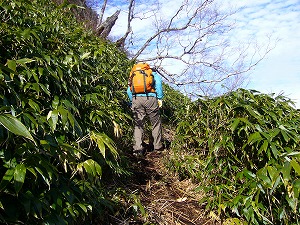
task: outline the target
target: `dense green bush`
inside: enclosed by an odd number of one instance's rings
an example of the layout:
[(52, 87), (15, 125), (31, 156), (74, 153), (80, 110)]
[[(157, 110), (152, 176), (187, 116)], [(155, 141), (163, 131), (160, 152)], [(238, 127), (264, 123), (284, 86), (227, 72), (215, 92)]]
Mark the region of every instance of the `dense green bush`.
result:
[(126, 147), (127, 136), (120, 138), (124, 129), (130, 131), (128, 109), (124, 103), (127, 68), (130, 63), (125, 55), (108, 42), (95, 37), (86, 31), (76, 22), (70, 10), (74, 5), (65, 4), (58, 6), (46, 0), (5, 0), (0, 3), (1, 28), (0, 32), (0, 135), (0, 223), (53, 224), (82, 223), (82, 221), (92, 221), (95, 215), (101, 216), (106, 208), (112, 207), (101, 179), (112, 174), (123, 174), (127, 172), (120, 166), (120, 155), (116, 144)]
[(176, 145), (173, 156), (168, 165), (183, 177), (190, 177), (199, 183), (198, 191), (203, 191), (207, 194), (203, 201), (209, 210), (216, 210), (221, 217), (238, 217), (242, 221), (246, 221), (251, 224), (299, 224), (300, 159), (299, 145), (300, 141), (300, 113), (291, 106), (292, 102), (283, 96), (276, 97), (257, 92), (240, 89), (227, 95), (211, 99), (201, 100), (191, 104), (185, 112), (186, 116), (182, 118), (177, 128)]
[(182, 116), (185, 116), (181, 113), (184, 113), (186, 108), (191, 102), (191, 101), (188, 97), (184, 95), (179, 91), (167, 84), (163, 84), (164, 94), (163, 104), (162, 111), (162, 119), (163, 123), (171, 126), (172, 127), (176, 127)]

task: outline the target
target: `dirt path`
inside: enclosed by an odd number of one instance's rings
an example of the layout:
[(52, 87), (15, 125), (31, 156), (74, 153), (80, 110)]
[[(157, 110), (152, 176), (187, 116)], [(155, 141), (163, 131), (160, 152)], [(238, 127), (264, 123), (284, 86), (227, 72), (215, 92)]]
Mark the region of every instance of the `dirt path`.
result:
[(216, 222), (211, 220), (205, 213), (204, 207), (201, 207), (197, 201), (202, 198), (193, 191), (195, 187), (193, 183), (189, 180), (179, 180), (177, 176), (167, 171), (164, 165), (165, 159), (169, 154), (168, 149), (160, 153), (151, 152), (141, 159), (132, 158), (134, 167), (134, 174), (130, 189), (139, 191), (141, 201), (147, 213), (147, 222), (144, 218), (139, 221), (132, 221), (125, 224), (147, 224), (170, 225), (194, 225), (217, 224)]

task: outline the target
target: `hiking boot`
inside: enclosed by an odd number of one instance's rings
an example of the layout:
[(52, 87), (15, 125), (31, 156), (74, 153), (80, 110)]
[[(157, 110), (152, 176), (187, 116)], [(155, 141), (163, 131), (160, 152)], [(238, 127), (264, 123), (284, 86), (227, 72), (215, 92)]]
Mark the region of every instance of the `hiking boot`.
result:
[(143, 149), (139, 150), (133, 150), (133, 155), (137, 157), (141, 157), (145, 155), (145, 150)]
[(163, 145), (162, 147), (159, 148), (154, 150), (155, 151), (161, 152), (162, 151), (165, 149)]
[(153, 143), (150, 143), (148, 144), (144, 142), (142, 142), (142, 146), (143, 148), (146, 152), (150, 152), (154, 151), (154, 147)]

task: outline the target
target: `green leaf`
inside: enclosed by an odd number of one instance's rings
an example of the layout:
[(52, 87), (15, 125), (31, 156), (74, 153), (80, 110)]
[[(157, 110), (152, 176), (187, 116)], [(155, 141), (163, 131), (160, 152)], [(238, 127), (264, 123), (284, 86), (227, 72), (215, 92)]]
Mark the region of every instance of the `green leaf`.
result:
[(79, 57), (82, 59), (82, 60), (89, 57), (91, 53), (92, 52), (87, 52), (83, 54)]
[(44, 72), (44, 68), (42, 67), (38, 67), (38, 72), (40, 76), (42, 76)]
[(102, 174), (102, 169), (100, 165), (95, 161), (91, 159), (87, 159), (89, 160), (84, 161), (82, 164), (85, 169), (86, 172), (90, 175), (94, 177), (98, 175), (101, 176)]
[(270, 145), (273, 154), (276, 159), (278, 156), (278, 150), (275, 144), (276, 143), (271, 143), (271, 147)]
[(257, 111), (252, 109), (251, 107), (247, 105), (245, 108), (253, 117), (259, 120), (261, 116)]
[(0, 191), (2, 191), (9, 183), (12, 179), (14, 175), (15, 168), (11, 168), (7, 170), (2, 179), (0, 185)]
[(58, 120), (58, 110), (52, 110), (54, 111), (49, 111), (48, 115), (47, 116), (47, 120), (49, 120), (49, 124), (51, 127), (51, 128), (53, 132), (56, 128), (56, 127)]
[(46, 61), (48, 65), (50, 65), (51, 59), (52, 58), (48, 55), (43, 55), (43, 56)]
[(65, 109), (61, 106), (59, 106), (58, 109), (58, 111), (60, 115), (62, 121), (62, 125), (64, 126), (65, 129), (65, 125), (67, 124), (68, 119), (68, 115), (69, 111)]
[(291, 166), (290, 162), (287, 161), (282, 169), (281, 174), (282, 172), (283, 180), (286, 187), (287, 185), (291, 179), (291, 175), (290, 174), (291, 170)]
[(32, 83), (31, 86), (32, 90), (35, 90), (38, 94), (39, 96), (40, 91), (40, 87), (38, 83)]
[(274, 183), (276, 180), (279, 174), (279, 173), (276, 168), (276, 167), (271, 166), (267, 166), (267, 168), (269, 176), (270, 177), (272, 182)]
[(15, 72), (16, 70), (16, 61), (14, 60), (7, 60), (7, 64), (8, 68)]
[(268, 172), (266, 167), (261, 168), (259, 171), (258, 169), (257, 176), (257, 177), (263, 181), (267, 187), (272, 187), (272, 183), (268, 175)]
[(29, 104), (31, 108), (35, 110), (35, 112), (40, 112), (40, 108), (38, 104), (31, 99), (28, 100), (28, 104)]
[(16, 193), (18, 193), (21, 189), (24, 183), (26, 174), (26, 168), (24, 164), (18, 164), (15, 169), (14, 174), (14, 184)]
[(79, 113), (79, 111), (70, 101), (66, 100), (62, 100), (62, 102), (68, 109), (72, 109), (77, 113)]
[(70, 123), (73, 128), (75, 127), (75, 120), (74, 116), (70, 113), (66, 114), (68, 115), (68, 119)]
[(289, 205), (292, 209), (294, 212), (295, 214), (297, 210), (297, 207), (298, 199), (292, 198), (294, 197), (289, 197), (289, 195), (286, 195), (286, 198), (285, 198), (287, 201)]
[(258, 152), (259, 155), (261, 152), (266, 152), (266, 151), (268, 147), (268, 141), (264, 140), (264, 142), (262, 146), (260, 148)]
[(262, 140), (262, 138), (259, 132), (254, 132), (256, 133), (253, 133), (249, 136), (248, 141), (247, 143), (250, 144), (252, 144), (258, 141)]
[(255, 124), (255, 128), (260, 132), (263, 132), (261, 126), (259, 124)]
[(257, 176), (255, 174), (250, 171), (246, 169), (245, 168), (243, 172), (245, 176), (246, 177), (249, 179), (254, 178)]
[(103, 133), (91, 132), (91, 140), (95, 141), (97, 144), (100, 151), (104, 158), (105, 158), (105, 153), (106, 145), (108, 148), (114, 156), (116, 158), (118, 155), (118, 153), (114, 145), (114, 144), (113, 140), (109, 138), (106, 134)]
[(278, 186), (278, 185), (282, 183), (281, 177), (279, 175), (275, 181), (275, 183), (274, 183), (272, 188), (270, 192), (270, 195), (272, 195), (274, 191), (275, 191)]
[(28, 113), (24, 113), (24, 115), (23, 113), (24, 117), (29, 119), (33, 125), (37, 128), (39, 124), (37, 122), (34, 118), (33, 116), (32, 116)]
[(87, 208), (84, 204), (78, 203), (76, 204), (85, 212), (83, 213), (87, 213), (88, 212)]
[(99, 147), (100, 151), (104, 158), (106, 157), (105, 149), (105, 145), (102, 139), (100, 138), (98, 138), (97, 141), (98, 149)]
[[(15, 70), (10, 69), (8, 64), (7, 66), (6, 66), (0, 63), (0, 69), (1, 69), (5, 71), (13, 74), (17, 74), (15, 71)], [(13, 63), (11, 66), (14, 68), (14, 67)]]
[(52, 129), (53, 131), (57, 128), (56, 127), (58, 120), (58, 110), (53, 110), (51, 114), (52, 124)]
[(35, 60), (27, 58), (22, 58), (24, 59), (19, 59), (15, 61), (18, 63), (24, 65), (28, 63), (34, 62)]
[(35, 142), (32, 136), (26, 127), (15, 117), (9, 114), (3, 114), (1, 115), (0, 116), (0, 124), (1, 124), (8, 130), (13, 133), (17, 135), (19, 135), (31, 140), (35, 143)]
[(71, 55), (66, 55), (65, 58), (64, 63), (67, 64), (71, 62), (72, 62), (73, 56)]
[(295, 159), (292, 159), (290, 163), (291, 163), (291, 165), (299, 176), (300, 174), (300, 166)]
[(45, 182), (48, 186), (49, 191), (50, 189), (50, 181), (49, 180), (44, 173), (39, 167), (35, 167), (35, 169), (42, 177)]
[(31, 29), (28, 28), (24, 30), (21, 34), (25, 39), (29, 39), (30, 37), (30, 33)]
[(276, 128), (272, 130), (271, 129), (270, 135), (273, 137), (271, 138), (275, 138), (280, 132), (280, 129)]
[(49, 96), (50, 96), (50, 92), (46, 87), (44, 84), (39, 83), (40, 88)]
[(282, 130), (280, 131), (286, 143), (287, 142), (288, 142), (290, 138), (288, 136), (285, 130)]
[(235, 131), (240, 121), (240, 119), (236, 118), (238, 119), (234, 119), (232, 124), (231, 125), (231, 130), (234, 131)]
[(59, 97), (57, 96), (55, 96), (53, 102), (52, 100), (52, 105), (53, 109), (57, 109), (57, 108), (59, 104)]

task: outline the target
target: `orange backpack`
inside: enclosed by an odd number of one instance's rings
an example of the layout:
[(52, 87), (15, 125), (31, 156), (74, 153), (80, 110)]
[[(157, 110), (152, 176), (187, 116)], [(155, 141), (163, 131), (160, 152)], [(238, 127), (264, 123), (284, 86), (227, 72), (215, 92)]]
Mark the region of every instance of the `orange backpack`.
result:
[(145, 63), (139, 63), (134, 65), (130, 73), (128, 85), (130, 86), (130, 90), (132, 91), (132, 94), (144, 93), (155, 92), (154, 85), (154, 78), (152, 73), (152, 69), (150, 68), (149, 64)]

